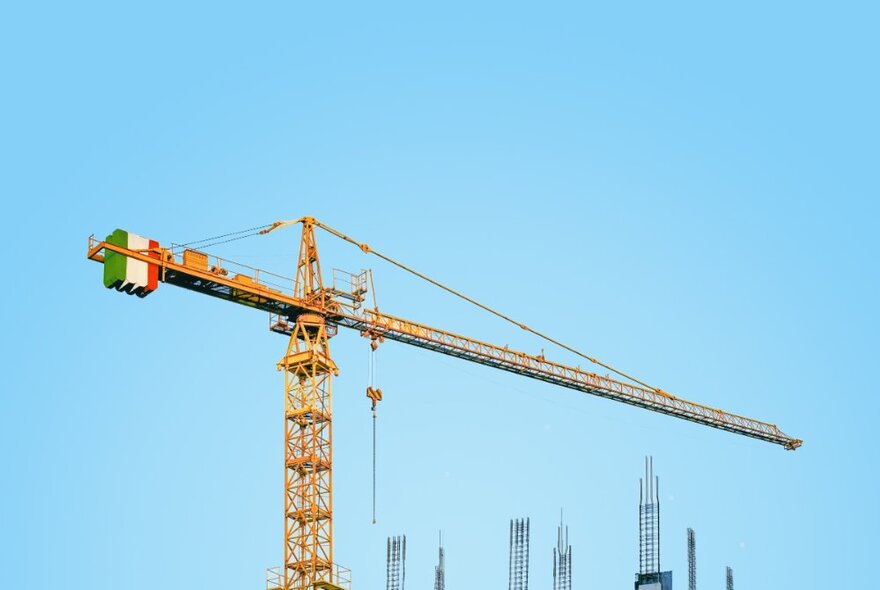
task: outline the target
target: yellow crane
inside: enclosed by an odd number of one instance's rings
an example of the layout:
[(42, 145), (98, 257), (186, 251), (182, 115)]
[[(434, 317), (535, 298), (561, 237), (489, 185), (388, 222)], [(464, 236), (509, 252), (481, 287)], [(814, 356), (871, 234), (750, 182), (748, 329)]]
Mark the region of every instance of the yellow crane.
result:
[[(330, 353), (329, 342), (339, 326), (356, 330), (375, 347), (380, 341), (393, 340), (723, 430), (795, 449), (803, 442), (784, 434), (777, 426), (686, 400), (648, 385), (457, 292), (313, 218), (306, 217), (219, 236), (215, 243), (266, 233), (293, 224), (303, 225), (294, 279), (212, 257), (202, 252), (209, 240), (182, 246), (161, 247), (158, 243), (118, 229), (102, 241), (89, 237), (87, 258), (104, 263), (104, 286), (144, 297), (165, 283), (269, 312), (271, 331), (288, 336), (288, 347), (276, 367), (284, 373), (285, 406), (284, 411), (285, 466), (284, 489), (284, 541), (282, 566), (268, 570), (267, 588), (289, 590), (345, 590), (350, 587), (350, 572), (335, 563), (333, 552), (332, 453), (332, 380), (339, 370)], [(324, 284), (315, 233), (316, 228), (322, 229), (528, 331), (621, 376), (616, 379), (526, 353), (481, 341), (363, 307), (371, 273), (342, 274), (329, 285)], [(367, 393), (374, 407), (382, 392), (369, 386)]]

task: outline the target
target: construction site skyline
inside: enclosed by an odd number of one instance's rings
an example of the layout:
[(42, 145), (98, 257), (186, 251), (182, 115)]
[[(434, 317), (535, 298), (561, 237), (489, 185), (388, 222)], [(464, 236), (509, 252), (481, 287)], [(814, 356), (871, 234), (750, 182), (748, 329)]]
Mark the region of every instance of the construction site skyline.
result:
[[(9, 2), (4, 13), (3, 216), (10, 235), (3, 294), (4, 382), (0, 415), (0, 589), (27, 590), (60, 579), (67, 590), (163, 589), (298, 590), (316, 583), (376, 590), (386, 584), (387, 537), (407, 534), (406, 585), (441, 585), (499, 590), (509, 572), (509, 520), (529, 517), (531, 590), (550, 590), (561, 547), (570, 546), (573, 590), (630, 588), (640, 571), (637, 480), (650, 453), (659, 479), (660, 571), (673, 571), (676, 590), (690, 589), (686, 530), (694, 530), (696, 588), (725, 588), (727, 565), (741, 589), (790, 587), (794, 573), (809, 570), (803, 589), (857, 588), (874, 557), (880, 509), (863, 496), (880, 485), (875, 431), (880, 404), (872, 378), (880, 331), (879, 156), (878, 3), (639, 3), (380, 2), (376, 3), (86, 2)], [(307, 215), (355, 241), (317, 228), (317, 265), (310, 247), (301, 258), (302, 225), (243, 236)], [(486, 307), (477, 306), (377, 256), (377, 252)], [(559, 507), (570, 539), (559, 544)], [(436, 533), (444, 530), (442, 568)]]
[[(561, 508), (552, 552), (552, 566), (545, 569), (540, 562), (533, 565), (531, 525), (531, 517), (514, 518), (509, 521), (507, 574), (509, 590), (527, 590), (531, 588), (546, 588), (549, 574), (551, 590), (569, 590), (579, 587), (589, 589), (589, 581), (573, 583), (573, 563), (569, 529)], [(659, 476), (654, 471), (653, 457), (647, 455), (644, 460), (644, 475), (639, 480), (637, 546), (635, 556), (638, 566), (634, 590), (673, 590), (673, 571), (661, 567), (661, 534)], [(386, 590), (405, 590), (406, 554), (406, 535), (387, 537), (386, 566)], [(697, 589), (697, 567), (696, 534), (693, 528), (687, 527), (682, 551), (686, 557), (687, 589)], [(446, 590), (446, 550), (441, 532), (438, 536), (437, 557), (433, 578), (434, 590)], [(728, 590), (733, 590), (733, 575), (731, 567), (725, 566), (725, 581)], [(677, 554), (678, 544), (673, 541), (670, 553)], [(600, 567), (595, 563), (587, 563), (587, 567)]]

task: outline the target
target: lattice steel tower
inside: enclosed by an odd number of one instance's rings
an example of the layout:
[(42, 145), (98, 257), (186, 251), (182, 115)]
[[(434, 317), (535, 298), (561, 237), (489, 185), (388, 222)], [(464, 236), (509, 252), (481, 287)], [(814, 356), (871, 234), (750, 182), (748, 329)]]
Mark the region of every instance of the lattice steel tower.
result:
[[(285, 496), (283, 589), (310, 590), (318, 584), (335, 588), (336, 579), (333, 570), (332, 477), (332, 432), (331, 423), (332, 377), (339, 373), (330, 355), (328, 340), (336, 332), (329, 330), (323, 314), (305, 313), (297, 316), (285, 355), (278, 364), (278, 369), (284, 371), (285, 389)], [(324, 297), (313, 226), (304, 222), (295, 285), (295, 295), (309, 301), (314, 301)]]
[(731, 567), (727, 566), (726, 569), (726, 586), (727, 590), (734, 590), (733, 572)]
[(696, 566), (695, 543), (695, 534), (693, 529), (687, 528), (687, 535), (688, 559), (688, 574), (689, 578), (688, 586), (689, 590), (696, 590)]
[(395, 537), (389, 537), (387, 541), (387, 567), (386, 590), (404, 590), (405, 586), (406, 536), (397, 536)]
[(529, 518), (523, 519), (510, 520), (510, 547), (509, 570), (509, 590), (528, 590), (529, 550)]
[(561, 519), (558, 534), (557, 546), (554, 550), (553, 585), (553, 590), (571, 590), (571, 548), (568, 538), (568, 526), (564, 527)]

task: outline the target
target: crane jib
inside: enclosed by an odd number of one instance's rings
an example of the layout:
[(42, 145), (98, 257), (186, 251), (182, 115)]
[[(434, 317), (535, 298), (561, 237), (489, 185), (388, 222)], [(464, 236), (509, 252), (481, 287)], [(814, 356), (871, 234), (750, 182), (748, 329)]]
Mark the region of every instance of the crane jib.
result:
[(568, 388), (677, 417), (701, 424), (781, 445), (791, 451), (801, 445), (801, 441), (785, 435), (776, 426), (678, 398), (667, 393), (648, 389), (576, 368), (552, 362), (545, 359), (478, 341), (403, 319), (367, 310), (364, 318), (345, 316), (339, 319), (340, 325), (381, 335), (385, 338), (413, 345)]
[[(291, 319), (307, 312), (323, 313), (332, 323), (360, 331), (371, 331), (386, 338), (502, 370), (708, 426), (780, 445), (789, 450), (797, 449), (803, 442), (787, 435), (774, 425), (734, 414), (682, 399), (664, 392), (621, 381), (495, 345), (482, 342), (425, 325), (369, 310), (357, 315), (344, 313), (331, 309), (314, 299), (307, 301), (294, 297), (261, 277), (258, 269), (251, 269), (251, 274), (230, 274), (223, 266), (236, 264), (218, 259), (216, 265), (208, 265), (208, 258), (161, 248), (155, 248), (151, 251), (130, 250), (122, 245), (90, 239), (87, 257), (103, 263), (105, 253), (119, 254), (155, 267), (160, 281), (271, 313), (282, 319)], [(274, 331), (284, 334), (290, 333), (283, 321), (272, 323)]]

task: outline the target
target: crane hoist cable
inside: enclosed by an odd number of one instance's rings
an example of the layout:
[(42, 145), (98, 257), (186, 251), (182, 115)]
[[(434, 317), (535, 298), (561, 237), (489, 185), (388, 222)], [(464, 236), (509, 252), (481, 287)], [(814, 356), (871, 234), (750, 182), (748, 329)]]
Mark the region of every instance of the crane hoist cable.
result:
[(372, 254), (413, 275), (500, 318), (526, 331), (610, 371), (620, 376), (669, 398), (675, 397), (659, 388), (654, 387), (610, 365), (583, 353), (496, 310), (478, 301), (427, 276), (396, 260), (373, 249), (365, 243), (360, 242), (343, 233), (312, 218), (302, 218), (302, 219), (290, 222), (277, 222), (261, 233), (266, 233), (277, 227), (307, 220), (316, 226), (339, 238), (356, 246), (366, 254)]
[(366, 391), (366, 396), (371, 400), (372, 420), (372, 523), (376, 525), (376, 489), (377, 471), (376, 467), (377, 461), (377, 426), (376, 424), (377, 414), (376, 410), (378, 402), (382, 400), (383, 395), (381, 390), (375, 386), (377, 379), (377, 357), (376, 352), (378, 348), (378, 337), (371, 337), (368, 370), (369, 385)]

